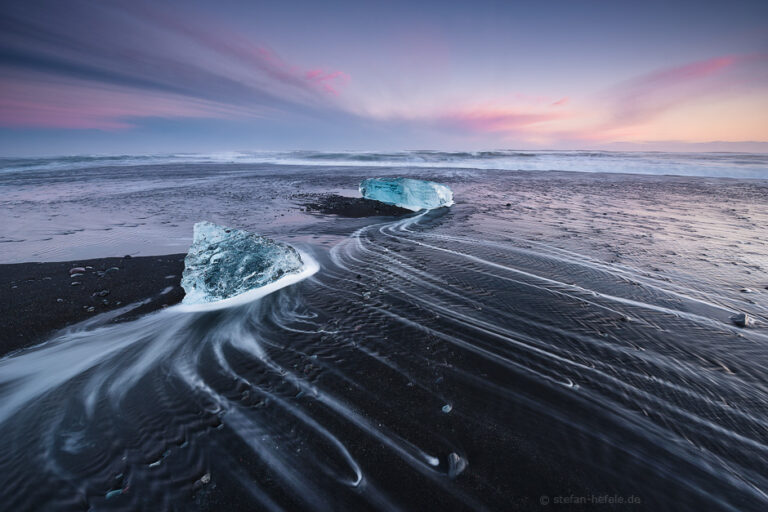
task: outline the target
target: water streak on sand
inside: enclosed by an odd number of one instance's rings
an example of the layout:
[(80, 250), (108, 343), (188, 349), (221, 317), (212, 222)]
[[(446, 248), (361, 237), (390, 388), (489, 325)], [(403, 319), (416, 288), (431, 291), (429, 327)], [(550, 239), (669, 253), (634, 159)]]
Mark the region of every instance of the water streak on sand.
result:
[[(765, 256), (768, 250), (758, 227), (768, 219), (766, 184), (650, 177), (600, 177), (435, 170), (419, 171), (427, 179), (450, 182), (459, 199), (456, 205), (403, 218), (341, 219), (305, 213), (291, 219), (289, 194), (312, 187), (344, 191), (357, 180), (335, 170), (268, 170), (226, 166), (212, 175), (208, 167), (131, 169), (140, 175), (158, 176), (157, 182), (140, 192), (89, 198), (72, 197), (61, 207), (108, 209), (113, 199), (154, 211), (160, 234), (167, 238), (166, 217), (192, 222), (201, 212), (265, 226), (304, 251), (305, 273), (222, 304), (169, 308), (121, 325), (105, 323), (121, 311), (96, 317), (62, 332), (44, 344), (0, 359), (0, 475), (0, 502), (10, 509), (114, 508), (119, 509), (382, 509), (532, 509), (540, 497), (594, 491), (640, 497), (644, 506), (656, 510), (763, 510), (768, 504), (768, 419), (765, 414), (768, 323)], [(20, 216), (40, 185), (24, 181), (12, 210)], [(129, 176), (85, 172), (72, 175), (89, 183), (124, 182)], [(741, 310), (758, 320), (752, 329), (738, 329), (728, 318)], [(189, 196), (201, 198), (190, 213)]]

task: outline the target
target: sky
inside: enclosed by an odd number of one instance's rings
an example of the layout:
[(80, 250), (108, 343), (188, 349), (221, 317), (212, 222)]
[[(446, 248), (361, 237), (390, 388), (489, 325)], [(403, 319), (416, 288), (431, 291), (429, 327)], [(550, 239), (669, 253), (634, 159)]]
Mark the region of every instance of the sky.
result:
[(768, 1), (754, 1), (483, 1), (238, 1), (4, 0), (0, 5), (0, 156), (284, 150), (370, 150), (595, 149), (768, 151)]

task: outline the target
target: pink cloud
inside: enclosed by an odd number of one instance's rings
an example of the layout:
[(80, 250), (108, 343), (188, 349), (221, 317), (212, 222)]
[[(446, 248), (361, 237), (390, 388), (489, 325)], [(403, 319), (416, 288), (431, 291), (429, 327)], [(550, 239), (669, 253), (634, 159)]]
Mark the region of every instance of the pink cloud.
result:
[(334, 83), (344, 84), (350, 80), (349, 74), (339, 71), (328, 72), (320, 69), (316, 69), (314, 70), (305, 71), (305, 77), (309, 82), (319, 84), (325, 91), (335, 95), (339, 95), (339, 91)]
[(552, 103), (552, 106), (564, 106), (570, 101), (569, 98), (570, 97), (564, 97)]
[(160, 9), (146, 10), (142, 8), (133, 8), (133, 12), (145, 21), (163, 28), (171, 33), (183, 37), (228, 59), (232, 59), (246, 66), (242, 71), (247, 75), (255, 70), (263, 73), (266, 77), (279, 83), (308, 93), (321, 92), (338, 95), (342, 86), (350, 80), (349, 74), (341, 71), (329, 71), (314, 67), (308, 71), (286, 62), (276, 52), (262, 44), (258, 44), (234, 28), (218, 20), (199, 20), (187, 13), (183, 19), (179, 19), (177, 13), (170, 13)]
[(128, 88), (98, 85), (81, 81), (53, 81), (50, 76), (35, 73), (4, 79), (0, 96), (0, 126), (83, 129), (118, 130), (132, 128), (134, 120), (147, 117), (166, 118), (233, 118), (256, 114), (255, 112), (226, 105), (182, 96), (142, 91), (141, 95)]
[(679, 66), (664, 69), (639, 77), (633, 81), (635, 86), (646, 87), (656, 86), (663, 87), (667, 87), (682, 83), (686, 83), (695, 80), (718, 74), (737, 63), (750, 60), (753, 56), (738, 56), (730, 55), (728, 56), (716, 57)]
[(500, 107), (501, 108), (465, 109), (435, 116), (434, 122), (440, 126), (471, 132), (507, 132), (514, 133), (529, 129), (535, 125), (540, 125), (567, 117), (569, 115), (560, 111), (556, 112), (547, 111), (539, 112), (526, 112)]
[(765, 83), (768, 78), (766, 71), (768, 55), (764, 54), (722, 56), (659, 70), (622, 83), (607, 93), (613, 112), (614, 123), (629, 124), (647, 121), (665, 111), (703, 97), (715, 95), (730, 95), (743, 92), (744, 88)]

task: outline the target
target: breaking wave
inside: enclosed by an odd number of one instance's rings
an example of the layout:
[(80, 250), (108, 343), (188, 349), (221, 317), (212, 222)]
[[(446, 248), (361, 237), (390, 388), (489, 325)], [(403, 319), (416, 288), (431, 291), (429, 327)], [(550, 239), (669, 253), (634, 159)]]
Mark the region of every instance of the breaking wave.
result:
[(746, 153), (674, 153), (652, 152), (572, 151), (521, 151), (509, 150), (464, 152), (422, 151), (392, 152), (327, 152), (305, 151), (275, 152), (228, 152), (201, 154), (186, 153), (149, 155), (90, 155), (43, 158), (0, 158), (0, 172), (49, 171), (90, 168), (133, 166), (189, 164), (246, 164), (263, 165), (407, 167), (423, 168), (437, 167), (511, 170), (589, 172), (750, 178), (768, 179), (768, 154)]

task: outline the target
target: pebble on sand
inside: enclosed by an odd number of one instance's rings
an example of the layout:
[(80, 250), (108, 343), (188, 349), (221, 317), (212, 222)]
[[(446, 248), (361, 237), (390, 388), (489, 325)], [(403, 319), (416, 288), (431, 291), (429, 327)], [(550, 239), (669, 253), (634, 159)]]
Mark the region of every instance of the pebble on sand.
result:
[(122, 489), (118, 489), (114, 490), (111, 490), (106, 493), (105, 496), (106, 499), (110, 499), (118, 496), (122, 494), (124, 490)]
[(87, 270), (83, 267), (74, 267), (69, 270), (69, 273), (70, 275), (75, 274), (81, 274), (85, 272)]
[(449, 478), (453, 479), (454, 478), (464, 471), (467, 465), (467, 461), (454, 452), (451, 452), (448, 457), (449, 467), (448, 474)]

